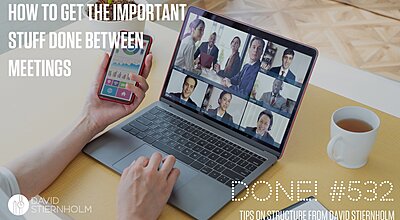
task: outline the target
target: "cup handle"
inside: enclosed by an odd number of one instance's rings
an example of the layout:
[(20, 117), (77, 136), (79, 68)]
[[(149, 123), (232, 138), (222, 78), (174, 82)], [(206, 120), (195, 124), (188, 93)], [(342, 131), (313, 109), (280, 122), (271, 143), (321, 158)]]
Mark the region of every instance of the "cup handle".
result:
[(335, 152), (336, 146), (335, 148), (337, 141), (338, 141), (342, 139), (342, 137), (338, 135), (335, 136), (330, 140), (328, 144), (327, 151), (328, 155), (331, 160), (337, 161), (337, 162), (342, 160), (342, 158), (340, 157), (335, 157)]

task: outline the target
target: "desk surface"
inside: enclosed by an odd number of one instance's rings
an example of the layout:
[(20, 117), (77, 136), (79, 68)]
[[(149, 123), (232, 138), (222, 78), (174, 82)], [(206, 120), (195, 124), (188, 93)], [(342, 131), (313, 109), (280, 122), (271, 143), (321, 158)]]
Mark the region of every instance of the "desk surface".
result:
[[(348, 105), (363, 105), (311, 85), (306, 94), (290, 138), (283, 159), (258, 178), (269, 182), (274, 186), (275, 181), (279, 181), (287, 188), (291, 181), (303, 180), (318, 181), (318, 191), (316, 197), (330, 209), (347, 209), (351, 207), (355, 209), (396, 209), (395, 204), (400, 197), (400, 181), (397, 176), (400, 165), (397, 158), (400, 154), (398, 129), (400, 125), (400, 118), (375, 110), (381, 119), (381, 127), (374, 147), (367, 165), (361, 169), (351, 170), (343, 168), (330, 161), (326, 153), (326, 145), (329, 139), (329, 117), (335, 109)], [(101, 51), (93, 50), (65, 50), (61, 51), (43, 49), (39, 50), (14, 50), (0, 56), (0, 66), (8, 66), (8, 59), (27, 58), (49, 59), (53, 57), (71, 59), (73, 75), (68, 78), (57, 79), (33, 78), (12, 78), (4, 74), (0, 74), (0, 80), (5, 85), (1, 87), (0, 99), (8, 105), (2, 107), (0, 131), (2, 132), (0, 161), (3, 163), (30, 148), (41, 143), (49, 137), (54, 135), (67, 125), (79, 112), (103, 55)], [(71, 216), (77, 219), (114, 219), (116, 215), (116, 191), (120, 176), (83, 154), (79, 154), (56, 181), (42, 194), (43, 197), (56, 196), (60, 198), (60, 205), (91, 205), (94, 211), (90, 214), (76, 214)], [(177, 33), (153, 23), (148, 23), (145, 30), (155, 38), (152, 50), (154, 56), (154, 65), (148, 81), (151, 87), (139, 110), (158, 99), (161, 88), (173, 49)], [(344, 199), (340, 202), (332, 202), (328, 192), (334, 180), (341, 181), (358, 180), (362, 183), (369, 180), (379, 182), (387, 180), (394, 184), (394, 191), (387, 197), (395, 198), (395, 202), (368, 202), (362, 199), (357, 203)], [(214, 217), (218, 219), (239, 219), (239, 209), (281, 209), (295, 202), (283, 197), (277, 202), (273, 198), (266, 202), (259, 202), (250, 197), (242, 202), (231, 202)], [(382, 95), (390, 98), (399, 93), (400, 87), (389, 80), (384, 81), (368, 76), (371, 82), (377, 83)], [(390, 104), (391, 100), (371, 100), (365, 103), (395, 115), (400, 112), (397, 104)], [(163, 211), (161, 218), (190, 218), (186, 214), (169, 205)], [(321, 76), (329, 75), (329, 67), (317, 66), (311, 82), (331, 83)], [(317, 61), (326, 65), (336, 66), (336, 70), (347, 72), (355, 70), (322, 57)], [(79, 23), (75, 23), (62, 29), (65, 30), (79, 30)], [(265, 196), (266, 187), (257, 187), (256, 195)], [(378, 188), (379, 199), (388, 189), (388, 185)], [(355, 95), (364, 98), (357, 91), (353, 94), (345, 95), (351, 98)], [(364, 87), (368, 86), (363, 78)], [(33, 99), (41, 95), (42, 99)], [(308, 196), (304, 192), (301, 197)], [(341, 90), (347, 87), (339, 86)]]

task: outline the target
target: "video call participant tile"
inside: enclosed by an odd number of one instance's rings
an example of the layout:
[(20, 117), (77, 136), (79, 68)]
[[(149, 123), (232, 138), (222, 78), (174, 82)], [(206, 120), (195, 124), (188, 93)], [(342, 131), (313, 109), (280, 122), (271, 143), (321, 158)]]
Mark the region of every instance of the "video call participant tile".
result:
[(173, 99), (183, 104), (195, 109), (200, 110), (201, 104), (207, 88), (207, 84), (199, 80), (192, 76), (181, 73), (179, 71), (173, 70), (169, 83), (166, 90), (168, 96)]
[[(213, 70), (214, 74), (221, 71), (221, 76), (236, 74), (240, 69), (241, 60), (239, 55), (243, 53), (243, 46), (247, 38), (248, 34), (233, 28), (205, 18), (201, 18), (191, 13), (184, 29), (184, 33), (180, 40), (181, 42), (174, 64), (177, 67), (200, 74), (201, 73), (206, 76), (204, 69)], [(217, 63), (219, 67), (217, 72), (214, 68)], [(211, 77), (211, 80), (218, 78)], [(231, 62), (228, 62), (232, 56)], [(224, 70), (226, 71), (224, 75)]]
[(237, 128), (240, 122), (242, 116), (244, 112), (245, 106), (247, 101), (234, 95), (231, 93), (220, 89), (211, 85), (209, 85), (206, 92), (203, 102), (202, 107), (202, 111), (209, 116), (214, 118), (230, 126)]
[(290, 84), (285, 82), (280, 78), (275, 78), (260, 72), (258, 75), (251, 94), (250, 99), (252, 102), (256, 103), (261, 106), (289, 118), (293, 111), (295, 103), (297, 99), (301, 89)]
[(284, 117), (269, 110), (249, 102), (245, 110), (245, 112), (240, 125), (240, 129), (253, 137), (253, 138), (272, 145), (276, 147), (279, 147), (284, 135), (289, 119)]
[(279, 78), (288, 83), (296, 86), (301, 87), (308, 69), (310, 63), (312, 58), (308, 56), (290, 48), (284, 47), (280, 45), (275, 43), (269, 42), (264, 52), (263, 59), (261, 67), (261, 72), (266, 73), (271, 76), (275, 78)]
[(261, 38), (254, 36), (249, 36), (248, 41), (248, 45), (244, 61), (241, 69), (239, 73), (235, 76), (229, 79), (225, 77), (222, 81), (222, 85), (229, 89), (234, 91), (244, 97), (248, 98), (250, 94), (261, 65), (261, 57), (265, 47), (266, 41)]

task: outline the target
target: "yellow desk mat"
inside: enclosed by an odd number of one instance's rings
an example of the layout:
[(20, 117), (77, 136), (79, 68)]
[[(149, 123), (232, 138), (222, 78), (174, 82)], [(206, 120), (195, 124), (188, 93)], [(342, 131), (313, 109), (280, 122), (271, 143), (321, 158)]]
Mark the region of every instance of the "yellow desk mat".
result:
[[(309, 85), (283, 156), (278, 162), (257, 179), (267, 181), (273, 188), (271, 196), (266, 202), (257, 201), (253, 198), (251, 192), (246, 200), (239, 202), (231, 202), (215, 215), (214, 219), (240, 219), (240, 210), (278, 210), (284, 208), (297, 201), (297, 181), (311, 181), (311, 185), (303, 183), (299, 186), (303, 189), (311, 189), (311, 193), (300, 193), (301, 198), (313, 195), (330, 210), (395, 210), (395, 214), (399, 216), (400, 184), (399, 172), (400, 168), (400, 119), (317, 87)], [(70, 205), (91, 206), (92, 213), (66, 213), (75, 219), (116, 219), (116, 193), (120, 176), (84, 154), (80, 153), (55, 182), (45, 191), (41, 194), (44, 198), (53, 197), (59, 197), (59, 205)], [(376, 142), (370, 155), (368, 163), (360, 169), (345, 169), (329, 159), (326, 153), (326, 146), (329, 140), (329, 128), (331, 114), (338, 108), (350, 105), (362, 106), (372, 110), (380, 117), (381, 125)], [(160, 219), (191, 219), (188, 215), (174, 207), (167, 205), (163, 211)], [(334, 181), (344, 181), (345, 194), (340, 201), (332, 201), (330, 193)], [(280, 182), (285, 189), (290, 193), (290, 181), (294, 181), (294, 200), (291, 200), (279, 190), (279, 201), (276, 201), (275, 192), (276, 181)], [(353, 185), (361, 190), (361, 197), (358, 202), (351, 201), (347, 196), (354, 198), (358, 197), (357, 191), (347, 192), (349, 181), (360, 181), (360, 184)], [(256, 187), (255, 195), (260, 198), (265, 198), (270, 193), (266, 184), (260, 184)], [(393, 202), (386, 202), (380, 201), (381, 197), (391, 189), (389, 183), (380, 184), (385, 181), (393, 183), (393, 189), (386, 198), (393, 198)], [(375, 193), (366, 191), (373, 188), (372, 182), (366, 183), (371, 180), (377, 184), (377, 198), (373, 201), (368, 201), (363, 197), (373, 198)], [(317, 180), (317, 192), (315, 193), (314, 184)], [(242, 198), (246, 194), (242, 192), (237, 198)], [(144, 105), (150, 104), (149, 98)]]

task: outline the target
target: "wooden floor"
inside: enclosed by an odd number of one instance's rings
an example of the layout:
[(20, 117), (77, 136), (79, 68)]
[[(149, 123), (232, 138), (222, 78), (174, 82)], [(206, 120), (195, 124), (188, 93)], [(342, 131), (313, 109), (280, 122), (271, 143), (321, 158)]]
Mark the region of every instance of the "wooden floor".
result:
[(222, 1), (200, 0), (197, 5), (207, 9), (251, 24), (256, 26), (291, 38), (311, 45), (319, 49), (320, 53), (343, 63), (392, 79), (400, 81), (400, 0), (339, 0), (335, 1), (327, 0), (234, 0)]
[(339, 2), (347, 4), (358, 8), (372, 12), (380, 15), (383, 16), (400, 20), (400, 1), (398, 0), (332, 0)]

